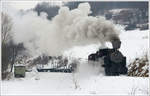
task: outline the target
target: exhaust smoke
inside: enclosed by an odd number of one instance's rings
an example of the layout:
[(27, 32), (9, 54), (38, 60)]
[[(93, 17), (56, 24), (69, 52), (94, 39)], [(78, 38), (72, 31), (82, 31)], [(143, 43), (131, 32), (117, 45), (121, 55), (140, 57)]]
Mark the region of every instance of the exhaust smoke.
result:
[(102, 16), (96, 17), (90, 16), (91, 11), (90, 9), (90, 5), (87, 3), (81, 3), (78, 7), (78, 8), (71, 10), (69, 10), (69, 8), (64, 6), (59, 9), (58, 15), (55, 16), (51, 21), (46, 18), (48, 14), (44, 13), (42, 13), (39, 17), (36, 12), (32, 11), (30, 11), (24, 14), (25, 15), (15, 16), (13, 17), (14, 21), (13, 39), (15, 43), (23, 43), (24, 45), (28, 50), (31, 55), (40, 54), (44, 54), (42, 53), (52, 56), (56, 56), (62, 54), (64, 51), (69, 49), (75, 46), (82, 46), (92, 44), (98, 44), (100, 43), (104, 47), (106, 42), (112, 42), (114, 38), (118, 39), (119, 41), (119, 31), (112, 22), (107, 20), (103, 17)]

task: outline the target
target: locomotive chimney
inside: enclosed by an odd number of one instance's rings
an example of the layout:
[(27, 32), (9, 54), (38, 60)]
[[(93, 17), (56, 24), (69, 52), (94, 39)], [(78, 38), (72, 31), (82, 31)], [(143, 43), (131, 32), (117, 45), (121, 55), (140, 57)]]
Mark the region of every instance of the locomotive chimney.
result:
[(119, 38), (114, 38), (113, 40), (112, 38), (111, 44), (112, 42), (113, 49), (119, 49), (121, 46), (121, 42)]

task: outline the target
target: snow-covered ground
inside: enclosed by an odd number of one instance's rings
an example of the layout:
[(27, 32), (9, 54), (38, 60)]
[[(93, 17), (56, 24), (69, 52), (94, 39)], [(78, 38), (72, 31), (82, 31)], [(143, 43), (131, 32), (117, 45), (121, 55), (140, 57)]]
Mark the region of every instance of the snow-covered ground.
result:
[(127, 95), (133, 95), (137, 94), (141, 95), (148, 95), (148, 78), (137, 78), (133, 77), (119, 76), (109, 77), (98, 75), (88, 77), (78, 78), (79, 77), (75, 74), (69, 73), (42, 73), (34, 74), (27, 73), (27, 77), (24, 79), (17, 79), (10, 81), (3, 81), (2, 84), (2, 94), (12, 95), (39, 95), (58, 94), (92, 94), (111, 95), (120, 95), (118, 94)]
[[(102, 72), (102, 74), (91, 74), (87, 72), (93, 72), (93, 69), (88, 69), (88, 66), (81, 66), (82, 68), (80, 69), (85, 70), (84, 72), (74, 73), (49, 73), (27, 72), (26, 74), (26, 78), (15, 78), (11, 80), (7, 81), (2, 81), (2, 87), (1, 94), (4, 95), (39, 95), (60, 94), (71, 94), (75, 95), (80, 94), (89, 94), (96, 95), (94, 94), (105, 95), (137, 95), (148, 96), (149, 86), (149, 79), (145, 77), (137, 77), (117, 76), (104, 76)], [(127, 55), (127, 62), (128, 64), (134, 59), (139, 56), (143, 55), (148, 49), (148, 37), (149, 39), (148, 32), (149, 30), (142, 31), (138, 30), (133, 30), (131, 31), (126, 31), (121, 33), (120, 38), (121, 36), (122, 45), (120, 50), (126, 57)], [(99, 47), (99, 45), (89, 45), (91, 46), (81, 47), (77, 47), (69, 51), (66, 55), (70, 55), (72, 57), (81, 58), (86, 59), (88, 55), (89, 54), (96, 51)]]

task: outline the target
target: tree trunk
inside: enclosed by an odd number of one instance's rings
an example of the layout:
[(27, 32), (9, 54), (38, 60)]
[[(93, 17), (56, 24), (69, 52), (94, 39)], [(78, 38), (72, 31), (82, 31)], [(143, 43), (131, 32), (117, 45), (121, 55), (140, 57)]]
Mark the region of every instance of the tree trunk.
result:
[(15, 49), (15, 47), (13, 47), (12, 50), (13, 57), (12, 58), (11, 67), (11, 71), (9, 72), (12, 72), (13, 68), (16, 55), (14, 54), (16, 54)]

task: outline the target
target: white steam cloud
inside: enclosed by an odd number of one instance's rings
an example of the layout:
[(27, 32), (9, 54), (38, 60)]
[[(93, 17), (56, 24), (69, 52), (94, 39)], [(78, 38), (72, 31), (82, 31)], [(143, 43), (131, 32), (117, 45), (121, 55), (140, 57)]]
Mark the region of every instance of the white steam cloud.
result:
[(31, 11), (21, 16), (15, 16), (14, 19), (14, 23), (13, 38), (15, 43), (23, 43), (26, 48), (28, 49), (31, 54), (44, 53), (51, 56), (55, 55), (59, 55), (63, 53), (66, 50), (75, 46), (81, 46), (100, 43), (104, 46), (105, 42), (110, 41), (114, 38), (118, 38), (119, 32), (111, 21), (105, 20), (105, 18), (103, 17), (97, 17), (89, 16), (90, 12), (91, 13), (90, 9), (90, 5), (87, 3), (81, 3), (78, 7), (78, 8), (71, 10), (70, 11), (68, 7), (61, 7), (58, 13), (51, 21), (46, 19), (47, 14), (43, 13), (39, 16), (38, 17), (36, 12)]

